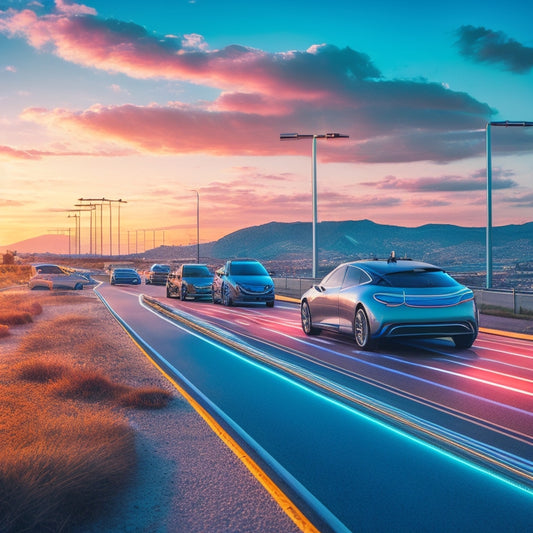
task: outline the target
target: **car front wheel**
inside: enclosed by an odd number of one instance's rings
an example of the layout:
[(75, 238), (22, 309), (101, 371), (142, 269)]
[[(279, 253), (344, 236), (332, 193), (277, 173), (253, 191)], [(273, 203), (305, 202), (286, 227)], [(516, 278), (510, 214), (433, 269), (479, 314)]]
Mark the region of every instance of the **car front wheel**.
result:
[(307, 301), (303, 301), (301, 305), (301, 323), (303, 332), (307, 335), (315, 335), (319, 333), (319, 330), (312, 325), (312, 319), (310, 309)]
[(222, 292), (222, 297), (223, 305), (228, 306), (232, 306), (233, 302), (230, 293), (230, 289), (227, 285), (223, 285)]
[(368, 349), (372, 347), (373, 343), (371, 337), (369, 321), (366, 313), (364, 309), (361, 307), (356, 310), (354, 321), (354, 337), (357, 344), (359, 348), (364, 349)]
[(187, 292), (186, 287), (184, 287), (183, 284), (179, 292), (179, 296), (181, 301), (185, 301), (186, 300), (186, 296)]

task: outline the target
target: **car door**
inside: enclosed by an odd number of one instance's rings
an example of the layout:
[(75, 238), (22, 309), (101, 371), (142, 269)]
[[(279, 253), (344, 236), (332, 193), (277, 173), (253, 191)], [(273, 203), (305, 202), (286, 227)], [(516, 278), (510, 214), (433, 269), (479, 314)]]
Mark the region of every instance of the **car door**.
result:
[(372, 281), (368, 274), (356, 266), (350, 265), (347, 269), (339, 294), (339, 302), (338, 306), (339, 312), (339, 329), (346, 331), (351, 332), (355, 315), (355, 308), (359, 300), (360, 286)]
[(325, 327), (334, 329), (338, 329), (339, 325), (339, 294), (346, 271), (346, 265), (341, 265), (324, 278), (320, 284), (315, 289), (320, 293), (313, 301), (311, 307), (311, 311), (314, 323), (321, 327)]
[(48, 279), (52, 281), (54, 288), (72, 288), (72, 279), (70, 275), (65, 271), (58, 266), (54, 266), (48, 268)]

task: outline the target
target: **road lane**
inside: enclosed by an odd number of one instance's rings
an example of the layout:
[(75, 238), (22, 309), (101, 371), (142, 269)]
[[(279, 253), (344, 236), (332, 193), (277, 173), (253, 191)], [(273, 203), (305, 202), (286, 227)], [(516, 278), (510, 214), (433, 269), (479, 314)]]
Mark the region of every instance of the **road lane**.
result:
[[(135, 296), (140, 291), (101, 287), (102, 292), (116, 311), (151, 345), (155, 346), (202, 391), (209, 391), (209, 397), (241, 427), (246, 427), (254, 442), (268, 443), (268, 452), (282, 468), (287, 470), (351, 529), (362, 531), (388, 531), (392, 523), (395, 530), (413, 530), (413, 521), (435, 531), (455, 529), (459, 531), (496, 531), (516, 523), (525, 525), (530, 517), (531, 493), (474, 467), (367, 415), (290, 381), (276, 372), (269, 371), (238, 356), (189, 334), (161, 324), (161, 320), (136, 306)], [(201, 315), (204, 319), (220, 310), (220, 324), (239, 330), (249, 337), (251, 329), (259, 327), (260, 337), (269, 335), (268, 342), (283, 337), (291, 351), (298, 323), (294, 308), (279, 306), (275, 313), (266, 314), (266, 310), (245, 308), (227, 309), (197, 302), (177, 302), (176, 306)], [(342, 360), (354, 361), (352, 344), (317, 337), (316, 343), (303, 338), (307, 347), (315, 345), (330, 356), (342, 345)], [(434, 526), (435, 516), (442, 515), (442, 508), (449, 508), (445, 529)], [(368, 359), (381, 357), (369, 353)], [(277, 328), (282, 328), (282, 335), (276, 334)], [(285, 321), (284, 313), (291, 316)]]

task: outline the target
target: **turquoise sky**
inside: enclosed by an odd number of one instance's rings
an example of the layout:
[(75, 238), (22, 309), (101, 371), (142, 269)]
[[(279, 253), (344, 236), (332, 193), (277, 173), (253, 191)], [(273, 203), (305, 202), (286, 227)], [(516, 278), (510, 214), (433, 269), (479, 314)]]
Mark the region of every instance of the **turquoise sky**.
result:
[[(28, 2), (0, 0), (0, 230), (0, 243), (6, 244), (42, 233), (43, 227), (31, 222), (44, 219), (51, 228), (67, 227), (66, 212), (82, 196), (128, 198), (128, 207), (123, 210), (125, 232), (148, 228), (167, 231), (167, 241), (179, 244), (192, 240), (196, 228), (193, 188), (201, 193), (203, 240), (210, 240), (245, 226), (277, 221), (310, 220), (310, 142), (279, 142), (279, 133), (340, 131), (350, 136), (349, 141), (319, 142), (319, 218), (323, 220), (362, 219), (410, 226), (439, 222), (482, 227), (485, 220), (485, 157), (484, 128), (487, 120), (533, 120), (533, 2), (448, 2), (444, 5), (419, 1), (336, 2), (153, 1)], [(533, 220), (533, 131), (523, 128), (499, 128), (494, 132), (495, 224), (520, 223)]]

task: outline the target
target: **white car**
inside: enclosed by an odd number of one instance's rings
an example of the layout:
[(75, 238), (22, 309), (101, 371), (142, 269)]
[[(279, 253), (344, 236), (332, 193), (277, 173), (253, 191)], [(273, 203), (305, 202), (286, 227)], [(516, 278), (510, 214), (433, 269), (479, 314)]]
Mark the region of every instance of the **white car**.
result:
[(86, 285), (91, 282), (84, 276), (71, 269), (53, 264), (36, 264), (31, 267), (32, 275), (28, 283), (29, 289), (70, 289), (81, 290)]

